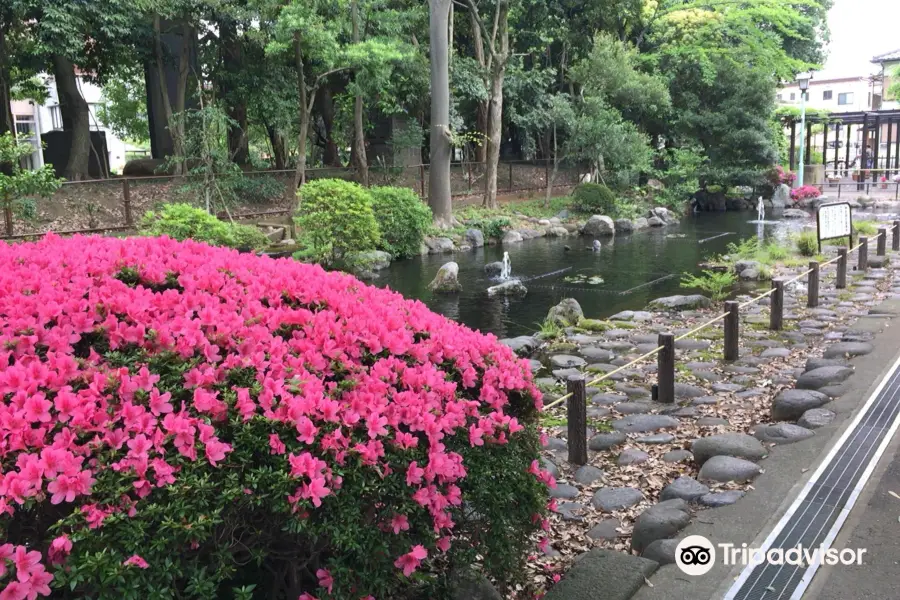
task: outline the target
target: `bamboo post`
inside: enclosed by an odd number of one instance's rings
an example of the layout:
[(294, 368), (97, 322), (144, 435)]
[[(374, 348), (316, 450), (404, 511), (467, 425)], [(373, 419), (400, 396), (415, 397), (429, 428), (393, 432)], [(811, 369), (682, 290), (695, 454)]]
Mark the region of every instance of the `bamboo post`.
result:
[(847, 286), (847, 281), (848, 251), (846, 247), (840, 247), (838, 250), (839, 259), (837, 263), (836, 286), (837, 289), (845, 289)]
[(887, 229), (883, 228), (879, 228), (877, 241), (876, 252), (877, 256), (885, 256), (886, 254)]
[(131, 200), (129, 179), (125, 178), (123, 180), (123, 203), (125, 223), (126, 227), (134, 227)]
[(586, 383), (583, 375), (579, 374), (570, 376), (567, 381), (567, 391), (570, 395), (567, 401), (568, 458), (570, 464), (584, 465), (588, 462), (586, 402)]
[(728, 313), (724, 321), (724, 360), (729, 361), (736, 361), (739, 357), (739, 302), (735, 301), (726, 301), (724, 310)]
[(658, 345), (662, 347), (658, 354), (658, 398), (660, 403), (674, 403), (675, 399), (674, 385), (675, 371), (675, 357), (674, 334), (670, 333), (660, 333), (658, 337)]
[(819, 291), (820, 269), (819, 263), (815, 261), (811, 261), (809, 264), (810, 271), (808, 275), (808, 299), (807, 306), (810, 308), (816, 308), (819, 304)]
[(772, 286), (775, 291), (771, 296), (770, 309), (770, 329), (774, 331), (781, 331), (783, 324), (784, 286), (784, 278), (778, 278), (772, 280)]
[(861, 244), (858, 253), (858, 265), (857, 267), (859, 271), (866, 271), (868, 267), (868, 237), (864, 236), (859, 236), (859, 244)]

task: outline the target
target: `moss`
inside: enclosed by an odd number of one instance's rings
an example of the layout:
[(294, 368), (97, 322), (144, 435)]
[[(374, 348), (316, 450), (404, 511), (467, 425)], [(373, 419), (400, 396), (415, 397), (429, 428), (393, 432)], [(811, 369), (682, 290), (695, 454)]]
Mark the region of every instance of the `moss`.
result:
[(604, 332), (612, 328), (614, 325), (607, 321), (583, 318), (578, 321), (578, 328), (591, 332)]
[(567, 425), (567, 419), (563, 417), (556, 416), (552, 414), (548, 413), (542, 413), (540, 420), (542, 426), (547, 427), (563, 426)]
[(609, 433), (614, 430), (609, 420), (597, 419), (588, 419), (589, 424), (595, 429), (597, 433)]
[(611, 324), (615, 327), (621, 329), (632, 330), (637, 328), (637, 325), (632, 322), (620, 321), (613, 321)]
[(547, 352), (568, 352), (573, 351), (578, 349), (578, 345), (574, 343), (568, 342), (557, 342), (550, 345)]

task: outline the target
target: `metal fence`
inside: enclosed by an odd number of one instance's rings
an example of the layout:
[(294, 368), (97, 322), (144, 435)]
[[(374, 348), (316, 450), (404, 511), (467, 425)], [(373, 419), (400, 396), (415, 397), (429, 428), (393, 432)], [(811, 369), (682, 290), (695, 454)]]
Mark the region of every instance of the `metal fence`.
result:
[[(199, 203), (196, 188), (190, 187), (191, 179), (185, 176), (155, 175), (139, 177), (118, 177), (102, 180), (67, 182), (49, 199), (35, 199), (38, 218), (30, 220), (16, 218), (11, 210), (4, 211), (4, 225), (2, 239), (20, 239), (42, 235), (50, 231), (65, 234), (111, 232), (133, 230), (145, 212), (165, 204), (176, 202)], [(244, 172), (246, 178), (270, 178), (268, 189), (277, 191), (265, 198), (243, 199), (239, 196), (228, 208), (227, 214), (236, 219), (252, 219), (287, 216), (291, 210), (290, 193), (295, 174), (294, 169)], [(552, 164), (548, 161), (502, 161), (498, 170), (498, 195), (531, 194), (546, 190), (548, 178), (552, 175)], [(429, 164), (401, 167), (386, 167), (371, 165), (369, 172), (369, 184), (405, 187), (413, 190), (425, 201), (428, 197)], [(479, 202), (485, 186), (485, 163), (461, 162), (451, 164), (451, 192), (455, 205)], [(358, 181), (358, 173), (353, 168), (325, 168), (306, 169), (306, 181), (329, 178)], [(565, 193), (578, 183), (581, 169), (567, 167), (559, 169), (554, 179), (554, 193)], [(215, 207), (222, 217), (226, 216), (223, 204), (216, 202)]]

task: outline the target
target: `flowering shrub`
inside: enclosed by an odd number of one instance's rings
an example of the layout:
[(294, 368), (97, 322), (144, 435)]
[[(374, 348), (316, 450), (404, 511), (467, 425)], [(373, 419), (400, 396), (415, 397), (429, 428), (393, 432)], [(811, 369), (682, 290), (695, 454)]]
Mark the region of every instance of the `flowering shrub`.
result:
[(541, 401), (526, 364), (494, 338), (474, 332), (390, 291), (368, 287), (349, 276), (286, 259), (276, 260), (169, 238), (48, 237), (37, 243), (0, 246), (0, 541), (0, 598), (17, 600), (53, 594), (57, 598), (286, 598), (445, 598), (452, 570), (478, 562), (487, 574), (502, 584), (521, 574), (521, 561), (537, 530), (545, 526), (546, 486), (553, 479), (539, 468), (535, 420)]
[(790, 171), (786, 171), (781, 165), (777, 165), (768, 172), (767, 177), (770, 184), (774, 187), (776, 187), (781, 184), (785, 184), (789, 186), (792, 186), (796, 180), (796, 174)]
[(821, 195), (821, 191), (817, 187), (810, 185), (805, 185), (791, 191), (790, 195), (793, 200), (798, 201), (809, 199), (817, 198)]

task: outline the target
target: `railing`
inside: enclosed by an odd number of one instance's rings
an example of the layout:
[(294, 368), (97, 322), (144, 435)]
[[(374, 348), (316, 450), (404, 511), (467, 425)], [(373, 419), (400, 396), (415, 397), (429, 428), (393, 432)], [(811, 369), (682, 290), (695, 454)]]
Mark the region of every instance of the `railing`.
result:
[[(811, 260), (808, 269), (791, 278), (777, 278), (773, 280), (771, 289), (745, 302), (726, 301), (724, 312), (677, 337), (670, 333), (659, 333), (657, 347), (631, 361), (588, 382), (582, 374), (570, 376), (567, 381), (567, 394), (543, 406), (546, 411), (567, 401), (568, 459), (571, 464), (583, 465), (587, 463), (587, 406), (586, 389), (604, 381), (619, 373), (656, 355), (657, 359), (657, 383), (655, 387), (654, 400), (663, 403), (675, 404), (675, 386), (676, 342), (683, 340), (719, 322), (724, 320), (724, 360), (730, 362), (739, 359), (740, 310), (771, 296), (769, 330), (780, 331), (783, 325), (785, 287), (807, 276), (807, 308), (815, 308), (819, 303), (820, 268), (837, 262), (837, 269), (835, 285), (837, 289), (845, 289), (847, 285), (847, 268), (848, 254), (858, 250), (857, 271), (867, 271), (869, 239), (860, 235), (858, 244), (848, 250), (845, 246), (839, 248), (837, 257), (821, 263)], [(888, 228), (880, 228), (876, 237), (876, 254), (885, 257)], [(892, 231), (892, 250), (900, 251), (900, 220), (895, 220), (889, 229)]]

